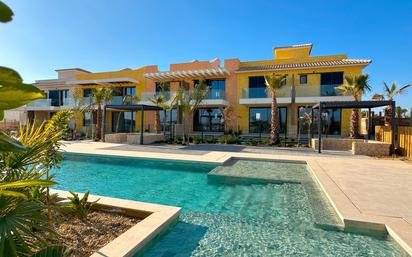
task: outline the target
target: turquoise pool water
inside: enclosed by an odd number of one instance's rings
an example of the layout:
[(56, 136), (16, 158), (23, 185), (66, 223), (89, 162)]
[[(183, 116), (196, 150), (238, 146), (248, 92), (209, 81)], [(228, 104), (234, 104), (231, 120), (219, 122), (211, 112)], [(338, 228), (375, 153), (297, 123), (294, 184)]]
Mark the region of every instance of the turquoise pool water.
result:
[[(174, 226), (142, 255), (147, 256), (407, 256), (397, 244), (387, 239), (346, 233), (340, 231), (323, 229), (316, 225), (316, 217), (323, 205), (313, 206), (313, 195), (317, 192), (309, 189), (305, 183), (270, 183), (254, 180), (211, 179), (207, 174), (217, 166), (208, 164), (111, 157), (101, 157), (69, 154), (65, 156), (60, 169), (56, 171), (57, 189), (70, 190), (81, 192), (89, 190), (94, 194), (184, 207), (178, 223)], [(228, 168), (231, 173), (233, 169), (248, 170), (253, 165), (258, 173), (271, 173), (267, 170), (287, 169), (291, 173), (309, 177), (304, 165), (254, 162), (240, 160)]]

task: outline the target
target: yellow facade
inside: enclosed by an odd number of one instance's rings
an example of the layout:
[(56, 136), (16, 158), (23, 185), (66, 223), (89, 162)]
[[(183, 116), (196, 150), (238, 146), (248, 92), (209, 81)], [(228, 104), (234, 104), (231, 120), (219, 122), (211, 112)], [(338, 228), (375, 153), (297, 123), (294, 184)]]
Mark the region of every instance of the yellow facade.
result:
[[(102, 79), (119, 78), (124, 77), (131, 78), (137, 80), (137, 83), (113, 83), (113, 86), (120, 87), (136, 87), (136, 96), (140, 96), (142, 93), (146, 92), (146, 80), (144, 77), (144, 73), (146, 73), (146, 67), (142, 67), (137, 69), (125, 69), (117, 71), (107, 72), (86, 73), (82, 74), (78, 74), (76, 77), (77, 80), (93, 80)], [(106, 119), (106, 126), (107, 131), (111, 131), (112, 117), (113, 116), (111, 111), (108, 111)], [(83, 114), (76, 115), (76, 123), (82, 125), (77, 127), (77, 131), (82, 129), (83, 119)], [(96, 87), (99, 85), (94, 85), (79, 85), (83, 90), (90, 88)], [(135, 127), (140, 130), (140, 119), (136, 118)], [(140, 112), (138, 111), (134, 113), (135, 117), (140, 117)]]

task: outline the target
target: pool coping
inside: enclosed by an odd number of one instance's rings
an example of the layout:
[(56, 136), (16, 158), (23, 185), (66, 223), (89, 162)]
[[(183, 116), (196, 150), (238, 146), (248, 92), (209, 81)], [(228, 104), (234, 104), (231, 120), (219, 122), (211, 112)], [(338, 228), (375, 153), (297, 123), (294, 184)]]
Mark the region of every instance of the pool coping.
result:
[[(88, 201), (98, 201), (95, 205), (95, 209), (110, 210), (115, 210), (117, 213), (120, 208), (121, 213), (141, 218), (143, 219), (90, 256), (91, 257), (115, 257), (132, 256), (138, 252), (154, 239), (158, 235), (164, 231), (177, 220), (182, 209), (179, 207), (148, 203), (96, 195), (89, 195)], [(71, 196), (70, 192), (61, 190), (52, 189), (49, 191), (53, 194), (57, 194), (58, 198), (66, 199), (69, 196)], [(79, 196), (82, 197), (83, 193), (79, 193)]]
[(257, 160), (280, 161), (306, 163), (309, 171), (323, 192), (338, 215), (344, 226), (346, 231), (357, 231), (361, 230), (378, 231), (387, 233), (389, 237), (395, 241), (412, 257), (412, 225), (402, 217), (396, 217), (380, 216), (361, 212), (349, 198), (327, 173), (317, 161), (317, 157), (301, 155), (286, 155), (264, 154), (249, 153), (227, 152), (210, 152), (204, 155), (192, 155), (150, 152), (134, 151), (123, 151), (119, 152), (101, 149), (93, 149), (93, 152), (78, 149), (66, 151), (72, 153), (95, 155), (138, 158), (161, 160), (209, 163), (223, 165), (227, 162), (233, 159), (248, 159)]

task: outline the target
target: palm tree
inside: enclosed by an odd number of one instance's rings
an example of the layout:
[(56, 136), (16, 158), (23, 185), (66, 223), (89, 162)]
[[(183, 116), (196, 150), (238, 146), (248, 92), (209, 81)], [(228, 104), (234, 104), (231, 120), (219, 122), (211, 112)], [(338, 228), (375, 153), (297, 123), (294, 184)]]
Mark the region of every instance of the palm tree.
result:
[(91, 96), (92, 94), (93, 101), (92, 105), (97, 105), (97, 131), (96, 136), (98, 140), (102, 139), (103, 130), (102, 104), (103, 105), (112, 100), (113, 96), (114, 90), (111, 86), (103, 86), (101, 87), (97, 87), (92, 89)]
[(280, 121), (279, 110), (276, 98), (278, 97), (278, 93), (281, 88), (287, 84), (285, 83), (287, 75), (273, 74), (265, 76), (265, 82), (267, 91), (270, 95), (272, 99), (271, 110), (271, 129), (270, 142), (272, 145), (279, 144), (280, 142), (279, 134), (280, 128)]
[(178, 90), (176, 95), (177, 99), (177, 103), (182, 113), (183, 131), (182, 144), (186, 144), (186, 121), (198, 108), (201, 102), (205, 99), (209, 92), (209, 89), (207, 85), (205, 80), (199, 80), (198, 84), (194, 88), (192, 91), (186, 92), (181, 88)]
[[(384, 86), (384, 93), (382, 94), (376, 94), (372, 96), (372, 99), (378, 100), (382, 100), (386, 99), (390, 101), (392, 101), (393, 100), (395, 96), (397, 96), (401, 95), (406, 92), (407, 89), (412, 86), (411, 84), (406, 84), (399, 88), (399, 87), (396, 81), (394, 81), (390, 87), (386, 82), (383, 82)], [(385, 110), (385, 124), (387, 125), (391, 123), (392, 113), (392, 107), (390, 104)]]
[[(352, 95), (357, 102), (361, 101), (362, 95), (367, 92), (371, 90), (369, 83), (369, 78), (368, 74), (364, 74), (352, 77), (350, 76), (345, 76), (345, 83), (342, 85), (336, 88), (338, 91), (345, 95)], [(353, 138), (360, 138), (359, 131), (359, 120), (360, 116), (359, 113), (359, 109), (353, 108), (351, 114), (350, 137)]]
[[(163, 94), (154, 94), (154, 95), (150, 100), (152, 103), (159, 107), (161, 107), (165, 101), (165, 98)], [(161, 131), (160, 124), (160, 112), (161, 111), (157, 110), (155, 112), (155, 131), (158, 135)]]

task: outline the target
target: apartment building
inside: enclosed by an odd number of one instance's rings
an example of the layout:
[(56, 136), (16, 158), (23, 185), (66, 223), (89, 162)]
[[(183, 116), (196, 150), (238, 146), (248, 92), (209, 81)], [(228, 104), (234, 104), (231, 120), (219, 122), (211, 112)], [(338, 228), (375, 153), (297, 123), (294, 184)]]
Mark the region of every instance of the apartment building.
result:
[[(86, 103), (91, 101), (91, 91), (93, 87), (109, 84), (116, 88), (112, 103), (123, 104), (126, 98), (138, 99), (139, 103), (152, 104), (150, 100), (154, 95), (159, 93), (159, 85), (166, 85), (172, 96), (179, 88), (190, 91), (200, 79), (205, 80), (209, 88), (209, 94), (202, 102), (200, 107), (188, 120), (186, 125), (192, 133), (205, 133), (216, 134), (223, 133), (225, 129), (223, 115), (223, 110), (229, 106), (233, 109), (234, 116), (227, 122), (226, 129), (252, 135), (269, 133), (270, 127), (271, 98), (266, 91), (264, 75), (275, 74), (286, 75), (285, 85), (279, 93), (277, 100), (280, 108), (281, 134), (293, 137), (297, 136), (297, 131), (302, 130), (299, 118), (306, 112), (310, 112), (312, 106), (320, 101), (350, 101), (355, 100), (350, 96), (343, 96), (337, 92), (336, 87), (344, 83), (344, 77), (362, 74), (363, 70), (372, 60), (350, 59), (345, 54), (322, 56), (311, 56), (312, 44), (277, 47), (273, 49), (273, 59), (267, 60), (243, 61), (236, 59), (201, 61), (196, 60), (185, 63), (170, 64), (169, 71), (160, 71), (156, 65), (146, 66), (136, 69), (124, 69), (119, 71), (101, 72), (93, 73), (79, 68), (56, 70), (59, 78), (36, 81), (35, 85), (45, 91), (47, 99), (38, 100), (22, 108), (29, 120), (46, 120), (58, 110), (73, 107), (73, 91), (81, 90)], [(140, 125), (139, 112), (108, 109), (106, 120), (106, 133), (127, 132), (139, 131)], [(326, 121), (322, 132), (333, 136), (345, 136), (349, 135), (350, 110), (329, 109), (322, 116)], [(92, 107), (90, 112), (78, 113), (73, 121), (77, 132), (85, 133), (95, 122)], [(182, 123), (182, 116), (178, 108), (160, 113), (162, 122), (166, 114), (167, 123), (162, 124), (162, 129), (170, 130), (170, 123), (178, 128)], [(145, 131), (154, 131), (154, 112), (148, 113), (144, 117)]]

